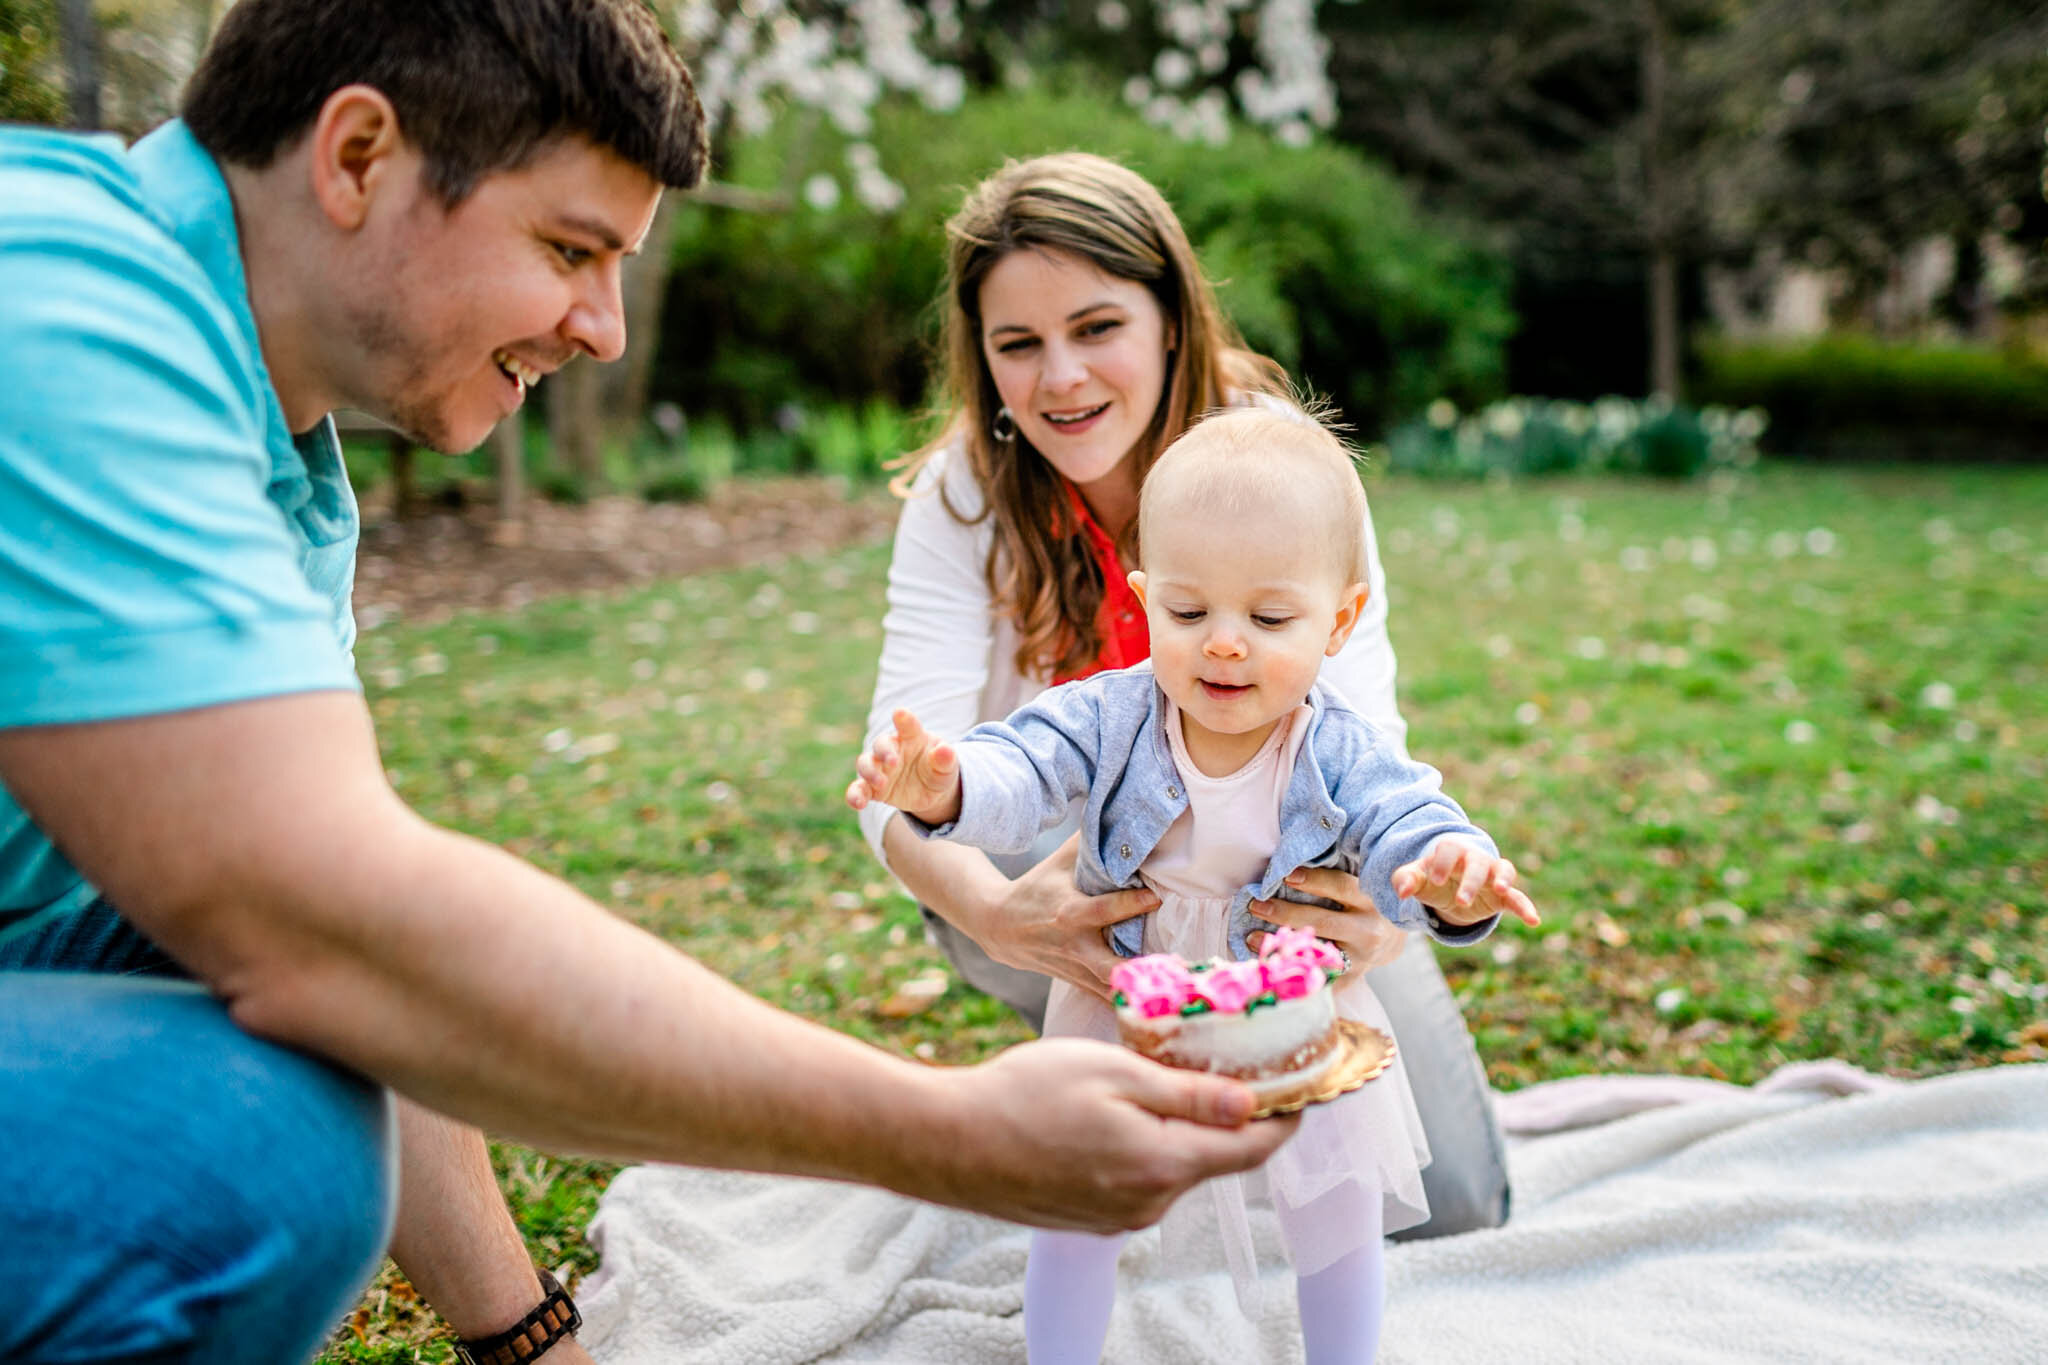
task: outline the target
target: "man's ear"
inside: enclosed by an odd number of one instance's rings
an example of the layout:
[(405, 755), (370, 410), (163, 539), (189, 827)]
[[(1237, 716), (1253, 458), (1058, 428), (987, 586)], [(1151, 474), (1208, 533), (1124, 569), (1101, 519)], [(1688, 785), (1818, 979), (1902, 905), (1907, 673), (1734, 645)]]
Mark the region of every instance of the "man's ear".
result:
[(1333, 657), (1339, 653), (1348, 640), (1369, 597), (1369, 585), (1364, 582), (1356, 582), (1347, 586), (1343, 591), (1325, 653)]
[(357, 84), (338, 88), (324, 102), (308, 135), (309, 171), (313, 193), (324, 214), (340, 229), (355, 230), (367, 219), (372, 201), (390, 182), (406, 148), (394, 107), (383, 93), (372, 86)]
[(1141, 570), (1132, 570), (1127, 577), (1127, 581), (1142, 608), (1146, 606), (1146, 574)]

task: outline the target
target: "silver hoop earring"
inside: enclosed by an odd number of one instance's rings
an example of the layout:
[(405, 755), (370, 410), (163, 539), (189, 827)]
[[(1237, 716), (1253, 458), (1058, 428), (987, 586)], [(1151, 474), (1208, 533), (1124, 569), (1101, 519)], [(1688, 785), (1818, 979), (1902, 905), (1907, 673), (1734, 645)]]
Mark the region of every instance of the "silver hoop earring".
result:
[(1013, 415), (1006, 405), (999, 409), (991, 425), (991, 434), (997, 442), (1006, 444), (1016, 439), (1017, 429)]

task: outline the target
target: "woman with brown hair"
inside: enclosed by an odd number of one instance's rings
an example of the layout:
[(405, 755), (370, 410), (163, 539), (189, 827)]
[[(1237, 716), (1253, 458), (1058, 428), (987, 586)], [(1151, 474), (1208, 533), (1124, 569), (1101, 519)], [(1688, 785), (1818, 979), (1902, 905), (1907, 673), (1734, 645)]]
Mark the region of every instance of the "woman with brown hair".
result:
[[(1097, 155), (1066, 153), (1009, 163), (970, 192), (950, 223), (944, 331), (945, 394), (952, 416), (935, 442), (912, 457), (895, 486), (905, 503), (894, 547), (868, 742), (891, 730), (894, 711), (907, 707), (941, 740), (1008, 714), (1048, 686), (1148, 658), (1145, 616), (1125, 579), (1135, 562), (1137, 490), (1160, 451), (1205, 412), (1219, 406), (1292, 403), (1283, 370), (1247, 348), (1220, 310), (1173, 209), (1144, 177)], [(861, 826), (879, 857), (923, 906), (929, 931), (969, 982), (1010, 1004), (1039, 1028), (1052, 976), (1104, 995), (1117, 960), (1101, 931), (1157, 905), (1149, 889), (1086, 897), (1074, 887), (1072, 821), (1024, 859), (995, 859), (967, 847), (920, 840), (889, 806), (868, 805)], [(1313, 904), (1280, 899), (1255, 906), (1276, 924), (1300, 925), (1345, 948), (1357, 971), (1369, 968), (1411, 1066), (1432, 1076), (1421, 1114), (1434, 1160), (1424, 1175), (1432, 1218), (1409, 1235), (1432, 1235), (1500, 1224), (1508, 1201), (1502, 1149), (1475, 1050), (1428, 946), (1388, 926), (1353, 879), (1330, 869), (1306, 869), (1289, 883)], [(1406, 734), (1396, 701), (1384, 578), (1369, 516), (1365, 528), (1371, 593), (1348, 643), (1321, 675), (1397, 742)]]

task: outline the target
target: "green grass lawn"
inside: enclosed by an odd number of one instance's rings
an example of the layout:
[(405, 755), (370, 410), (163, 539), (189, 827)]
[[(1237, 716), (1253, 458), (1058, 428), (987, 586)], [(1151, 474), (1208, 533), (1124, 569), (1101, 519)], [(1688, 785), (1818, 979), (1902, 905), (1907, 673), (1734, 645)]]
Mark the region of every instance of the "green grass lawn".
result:
[[(1497, 1087), (1595, 1071), (1678, 1072), (1750, 1082), (1787, 1060), (1832, 1056), (1901, 1076), (2048, 1055), (2048, 470), (1856, 471), (1773, 469), (1689, 486), (1584, 481), (1465, 487), (1386, 479), (1372, 485), (1411, 745), (1525, 871), (1547, 924), (1445, 959)], [(1004, 1009), (955, 983), (930, 1008), (900, 1018), (904, 983), (944, 973), (910, 902), (877, 870), (841, 802), (872, 682), (887, 549), (870, 548), (424, 628), (392, 625), (366, 635), (358, 653), (393, 784), (424, 814), (528, 856), (770, 1001), (887, 1048), (936, 1062), (970, 1062), (1027, 1036)], [(542, 1261), (583, 1271), (595, 1262), (580, 1236), (611, 1168), (500, 1149), (506, 1187)], [(385, 1278), (324, 1360), (450, 1359), (402, 1283)]]

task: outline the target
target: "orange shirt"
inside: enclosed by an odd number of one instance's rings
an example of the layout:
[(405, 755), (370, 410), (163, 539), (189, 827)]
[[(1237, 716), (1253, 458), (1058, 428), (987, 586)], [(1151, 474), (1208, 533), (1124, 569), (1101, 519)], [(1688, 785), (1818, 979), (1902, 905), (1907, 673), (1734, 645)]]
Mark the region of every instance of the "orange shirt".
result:
[(1103, 575), (1104, 593), (1095, 628), (1101, 649), (1094, 661), (1076, 672), (1055, 674), (1055, 683), (1075, 681), (1101, 671), (1128, 667), (1149, 658), (1149, 630), (1144, 608), (1127, 581), (1127, 572), (1120, 563), (1114, 540), (1096, 521), (1076, 485), (1063, 480), (1084, 537)]

